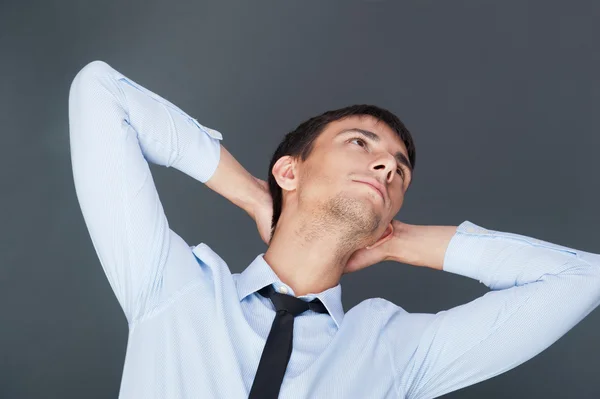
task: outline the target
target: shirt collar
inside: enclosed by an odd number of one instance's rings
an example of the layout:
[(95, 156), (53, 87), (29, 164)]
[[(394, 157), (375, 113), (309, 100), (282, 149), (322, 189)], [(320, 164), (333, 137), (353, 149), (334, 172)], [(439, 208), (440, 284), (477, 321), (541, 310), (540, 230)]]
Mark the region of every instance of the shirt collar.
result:
[[(268, 263), (263, 258), (264, 253), (260, 253), (238, 277), (236, 286), (239, 299), (241, 301), (247, 296), (255, 292), (268, 285), (273, 284), (275, 289), (285, 286), (290, 294), (296, 296), (291, 288), (280, 280)], [(344, 312), (341, 300), (341, 286), (339, 282), (337, 285), (319, 293), (312, 293), (299, 297), (311, 300), (317, 297), (325, 306), (339, 329), (344, 316)]]

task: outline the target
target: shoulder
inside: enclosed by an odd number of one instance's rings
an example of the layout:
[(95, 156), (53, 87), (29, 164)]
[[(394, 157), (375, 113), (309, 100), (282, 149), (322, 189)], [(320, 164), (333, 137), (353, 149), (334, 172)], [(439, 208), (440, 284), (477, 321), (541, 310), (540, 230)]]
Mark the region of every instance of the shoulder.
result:
[(405, 309), (386, 299), (377, 297), (362, 300), (361, 302), (351, 308), (346, 314), (351, 317), (353, 316), (364, 321), (365, 317), (369, 319), (373, 325), (377, 325), (380, 329), (384, 325), (389, 322), (390, 319), (400, 317), (408, 314)]
[(212, 275), (231, 275), (230, 269), (226, 261), (215, 251), (211, 247), (202, 241), (201, 243), (195, 246), (189, 246), (191, 251), (195, 258), (199, 266), (204, 272), (208, 272)]
[(211, 265), (218, 264), (226, 264), (222, 257), (215, 252), (208, 244), (202, 242), (197, 245), (193, 246), (189, 246), (192, 252), (199, 260), (207, 263)]
[(368, 318), (371, 325), (387, 334), (387, 330), (397, 334), (399, 330), (419, 336), (434, 320), (438, 315), (430, 313), (411, 313), (391, 301), (377, 297), (364, 300), (349, 310), (348, 315), (355, 313), (354, 317), (363, 321)]

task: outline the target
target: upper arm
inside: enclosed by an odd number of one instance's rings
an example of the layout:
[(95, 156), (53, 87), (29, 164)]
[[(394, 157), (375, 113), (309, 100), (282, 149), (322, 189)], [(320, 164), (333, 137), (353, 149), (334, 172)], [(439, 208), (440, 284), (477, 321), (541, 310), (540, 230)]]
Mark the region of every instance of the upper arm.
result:
[[(532, 358), (551, 345), (588, 314), (598, 305), (598, 270), (575, 259), (561, 276), (548, 275), (535, 282), (490, 292), (468, 303), (433, 314), (422, 314), (394, 315), (386, 327), (385, 334), (391, 342), (393, 356), (400, 385), (410, 399), (437, 397), (490, 378), (509, 370)], [(400, 332), (415, 323), (415, 339), (408, 355), (403, 345)]]
[[(172, 153), (157, 139), (152, 139), (153, 132), (141, 132), (134, 115), (130, 111), (130, 100), (117, 79), (121, 75), (102, 61), (96, 61), (89, 64), (78, 73), (72, 82), (69, 95), (69, 122), (71, 157), (75, 189), (85, 222), (98, 257), (113, 290), (130, 323), (157, 301), (161, 288), (164, 269), (169, 259), (188, 259), (179, 267), (180, 279), (191, 279), (199, 270), (194, 264), (190, 248), (170, 229), (149, 168), (147, 157), (160, 164), (168, 164)], [(172, 130), (174, 116), (170, 114), (169, 110), (156, 101), (137, 102), (136, 107), (144, 109), (145, 124), (152, 129)], [(140, 140), (140, 133), (149, 138), (143, 144)], [(172, 254), (172, 250), (189, 253)]]

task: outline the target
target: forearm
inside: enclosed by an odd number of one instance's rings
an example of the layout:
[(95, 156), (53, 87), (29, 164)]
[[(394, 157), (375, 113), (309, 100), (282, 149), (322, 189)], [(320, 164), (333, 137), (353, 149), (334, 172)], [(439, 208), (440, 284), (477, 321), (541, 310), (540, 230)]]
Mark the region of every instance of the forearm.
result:
[(444, 257), (450, 241), (457, 230), (457, 226), (419, 225), (415, 225), (397, 222), (395, 226), (391, 258), (395, 261), (416, 266), (423, 266), (439, 270), (443, 270)]
[(110, 81), (108, 87), (114, 92), (115, 106), (122, 111), (122, 115), (109, 115), (118, 118), (122, 118), (135, 129), (140, 149), (146, 161), (160, 165), (175, 168), (197, 180), (204, 183), (209, 187), (249, 213), (253, 212), (253, 208), (257, 201), (262, 201), (265, 193), (256, 180), (233, 157), (220, 143), (222, 136), (219, 132), (202, 125), (178, 107), (117, 71), (105, 63), (97, 61), (89, 64), (86, 75), (95, 76), (102, 81)]
[(265, 192), (257, 181), (221, 144), (220, 149), (220, 159), (216, 170), (209, 180), (205, 182), (207, 186), (227, 199), (251, 215), (257, 205), (264, 201)]
[[(600, 302), (600, 255), (582, 251), (519, 234), (487, 229), (465, 220), (457, 228), (441, 258), (442, 249), (453, 229), (449, 226), (408, 226), (403, 234), (406, 247), (414, 249), (405, 256), (419, 256), (415, 248), (426, 250), (428, 241), (431, 254), (438, 252), (437, 259), (423, 262), (425, 266), (439, 265), (443, 259), (443, 271), (469, 277), (493, 290), (472, 301), (435, 314), (422, 315), (422, 335), (417, 349), (405, 368), (411, 371), (402, 375), (403, 383), (420, 397), (437, 397), (450, 391), (498, 374), (515, 367), (536, 355), (556, 341), (597, 307)], [(406, 343), (402, 333), (406, 323), (402, 318), (391, 318), (383, 332), (393, 340), (392, 348), (402, 348)], [(401, 350), (391, 355), (404, 358), (405, 351)], [(398, 231), (404, 230), (400, 223)], [(428, 367), (417, 367), (424, 364)]]

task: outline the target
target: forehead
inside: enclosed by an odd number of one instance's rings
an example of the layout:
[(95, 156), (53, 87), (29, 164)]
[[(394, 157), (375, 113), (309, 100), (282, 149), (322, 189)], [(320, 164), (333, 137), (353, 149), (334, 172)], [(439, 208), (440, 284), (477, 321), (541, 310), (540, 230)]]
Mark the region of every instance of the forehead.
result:
[(356, 128), (370, 131), (378, 135), (383, 143), (389, 147), (390, 151), (400, 151), (408, 158), (407, 150), (405, 145), (399, 137), (397, 133), (384, 122), (369, 115), (354, 115), (343, 119), (332, 122), (328, 125), (319, 137), (317, 142), (325, 144), (333, 141), (339, 133), (345, 130)]

